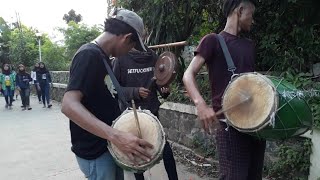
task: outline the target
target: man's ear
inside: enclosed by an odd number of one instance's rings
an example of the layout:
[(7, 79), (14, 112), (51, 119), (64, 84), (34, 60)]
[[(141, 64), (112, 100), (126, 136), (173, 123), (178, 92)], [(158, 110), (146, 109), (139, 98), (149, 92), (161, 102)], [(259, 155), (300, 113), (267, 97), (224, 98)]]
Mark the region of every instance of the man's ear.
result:
[(238, 9), (238, 15), (241, 16), (243, 12), (244, 8), (241, 4), (240, 7)]
[(131, 42), (131, 38), (133, 34), (131, 33), (127, 33), (129, 34), (125, 34), (123, 37), (130, 42)]

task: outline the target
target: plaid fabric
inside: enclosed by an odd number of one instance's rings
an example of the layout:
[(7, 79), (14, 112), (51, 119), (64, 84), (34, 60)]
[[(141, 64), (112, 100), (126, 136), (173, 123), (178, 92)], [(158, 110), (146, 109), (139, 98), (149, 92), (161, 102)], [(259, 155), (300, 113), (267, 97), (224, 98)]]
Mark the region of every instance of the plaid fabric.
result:
[(263, 167), (264, 155), (266, 143), (264, 140), (259, 140), (249, 135), (240, 132), (231, 127), (228, 128), (228, 131), (224, 130), (227, 128), (226, 124), (221, 122), (220, 126), (217, 130), (216, 138), (217, 142), (220, 169), (219, 174), (219, 180), (262, 180), (262, 171)]

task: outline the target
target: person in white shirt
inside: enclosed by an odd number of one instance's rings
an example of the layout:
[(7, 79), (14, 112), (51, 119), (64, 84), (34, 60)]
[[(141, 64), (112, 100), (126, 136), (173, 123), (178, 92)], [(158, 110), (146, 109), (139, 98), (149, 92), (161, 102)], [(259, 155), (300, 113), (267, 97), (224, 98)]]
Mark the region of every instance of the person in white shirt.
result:
[(39, 63), (36, 63), (34, 66), (34, 68), (31, 72), (31, 77), (33, 80), (33, 82), (31, 83), (33, 83), (37, 93), (39, 103), (40, 105), (42, 103), (41, 98), (41, 92), (39, 84), (37, 80), (37, 73), (39, 70)]

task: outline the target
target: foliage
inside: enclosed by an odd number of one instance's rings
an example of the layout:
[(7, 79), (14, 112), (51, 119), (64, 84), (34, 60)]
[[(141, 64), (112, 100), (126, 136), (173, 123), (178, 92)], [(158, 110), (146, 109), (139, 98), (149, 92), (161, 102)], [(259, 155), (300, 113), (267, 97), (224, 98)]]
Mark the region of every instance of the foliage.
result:
[(310, 72), (311, 65), (317, 62), (320, 62), (320, 24), (317, 20), (320, 16), (318, 9), (319, 5), (320, 5), (318, 0), (311, 0), (307, 1), (301, 0), (290, 0), (274, 1), (260, 0), (255, 17), (256, 24), (254, 27), (252, 32), (249, 36), (257, 43), (257, 70), (267, 70), (271, 69), (277, 71), (284, 71), (291, 67), (304, 72)]
[(9, 59), (10, 57), (10, 62), (14, 64), (18, 64), (21, 63), (27, 66), (29, 66), (33, 65), (38, 57), (38, 48), (37, 39), (35, 34), (35, 30), (22, 25), (21, 29), (19, 28), (14, 29), (11, 33), (9, 44), (10, 48), (10, 52)]
[(197, 152), (202, 154), (203, 156), (208, 157), (215, 159), (217, 158), (216, 155), (216, 145), (214, 138), (204, 137), (201, 135), (195, 135), (192, 141), (193, 147)]
[(51, 71), (59, 71), (68, 70), (69, 64), (70, 61), (67, 60), (65, 56), (65, 48), (53, 43), (49, 40), (48, 40), (46, 41), (45, 41), (41, 48), (42, 48), (42, 52), (43, 56), (42, 57), (43, 61), (49, 69)]
[(84, 44), (89, 42), (93, 40), (101, 33), (101, 29), (97, 26), (89, 27), (88, 26), (84, 24), (80, 25), (72, 21), (70, 21), (66, 29), (62, 29), (61, 27), (60, 31), (64, 34), (65, 39), (66, 53), (66, 58), (70, 60), (71, 60), (74, 55), (79, 48)]
[(75, 10), (71, 9), (68, 13), (69, 14), (64, 14), (63, 18), (64, 22), (65, 20), (67, 24), (72, 21), (78, 24), (82, 19), (82, 18), (81, 14), (76, 14)]
[(268, 175), (268, 179), (274, 180), (278, 179), (285, 180), (307, 180), (307, 177), (309, 173), (310, 161), (310, 156), (312, 148), (311, 149), (312, 143), (310, 139), (305, 139), (303, 140), (299, 139), (295, 139), (293, 143), (290, 145), (280, 145), (279, 151), (278, 152), (279, 160), (271, 165), (267, 171)]
[(9, 60), (9, 47), (10, 35), (11, 31), (9, 26), (1, 16), (0, 19), (0, 64), (2, 64)]
[(10, 63), (16, 66), (21, 63), (28, 67), (33, 67), (34, 64), (39, 61), (39, 49), (38, 40), (41, 40), (41, 45), (42, 59), (50, 70), (67, 70), (68, 68), (69, 61), (66, 61), (65, 52), (65, 48), (54, 43), (50, 40), (46, 34), (43, 34), (40, 39), (36, 36), (37, 30), (17, 23), (12, 23), (13, 30), (9, 26), (1, 17), (0, 19), (0, 28), (1, 32), (0, 41), (1, 45), (0, 50), (0, 59), (1, 63)]
[[(192, 104), (192, 102), (182, 84), (177, 81), (176, 81), (169, 87), (171, 88), (171, 92), (169, 97), (167, 99), (168, 101), (177, 102), (188, 104)], [(204, 72), (205, 73), (200, 74), (196, 77), (196, 81), (198, 85), (198, 87), (202, 95), (202, 96), (207, 103), (207, 104), (211, 104), (211, 88), (210, 86), (208, 74)]]
[[(298, 71), (291, 68), (288, 71), (282, 74), (287, 81), (293, 84), (293, 85), (299, 89), (304, 90), (314, 90), (319, 92), (320, 90), (320, 82), (318, 82), (312, 81), (312, 74), (308, 73), (303, 73)], [(311, 96), (306, 96), (305, 99), (308, 103), (313, 113), (314, 121), (313, 127), (320, 129), (320, 106), (319, 101), (320, 103), (320, 97), (318, 96), (313, 97)]]

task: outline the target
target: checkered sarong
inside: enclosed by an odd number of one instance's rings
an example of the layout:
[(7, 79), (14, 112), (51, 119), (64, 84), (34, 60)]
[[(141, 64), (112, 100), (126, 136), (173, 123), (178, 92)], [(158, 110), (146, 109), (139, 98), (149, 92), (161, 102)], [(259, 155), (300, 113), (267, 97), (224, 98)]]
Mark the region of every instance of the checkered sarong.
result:
[(220, 122), (220, 127), (218, 128), (216, 136), (220, 168), (219, 177), (220, 180), (262, 180), (262, 175), (263, 165), (266, 142), (263, 140), (259, 140), (249, 135), (240, 132), (231, 127), (228, 128), (228, 131), (225, 130), (227, 127), (225, 123)]

